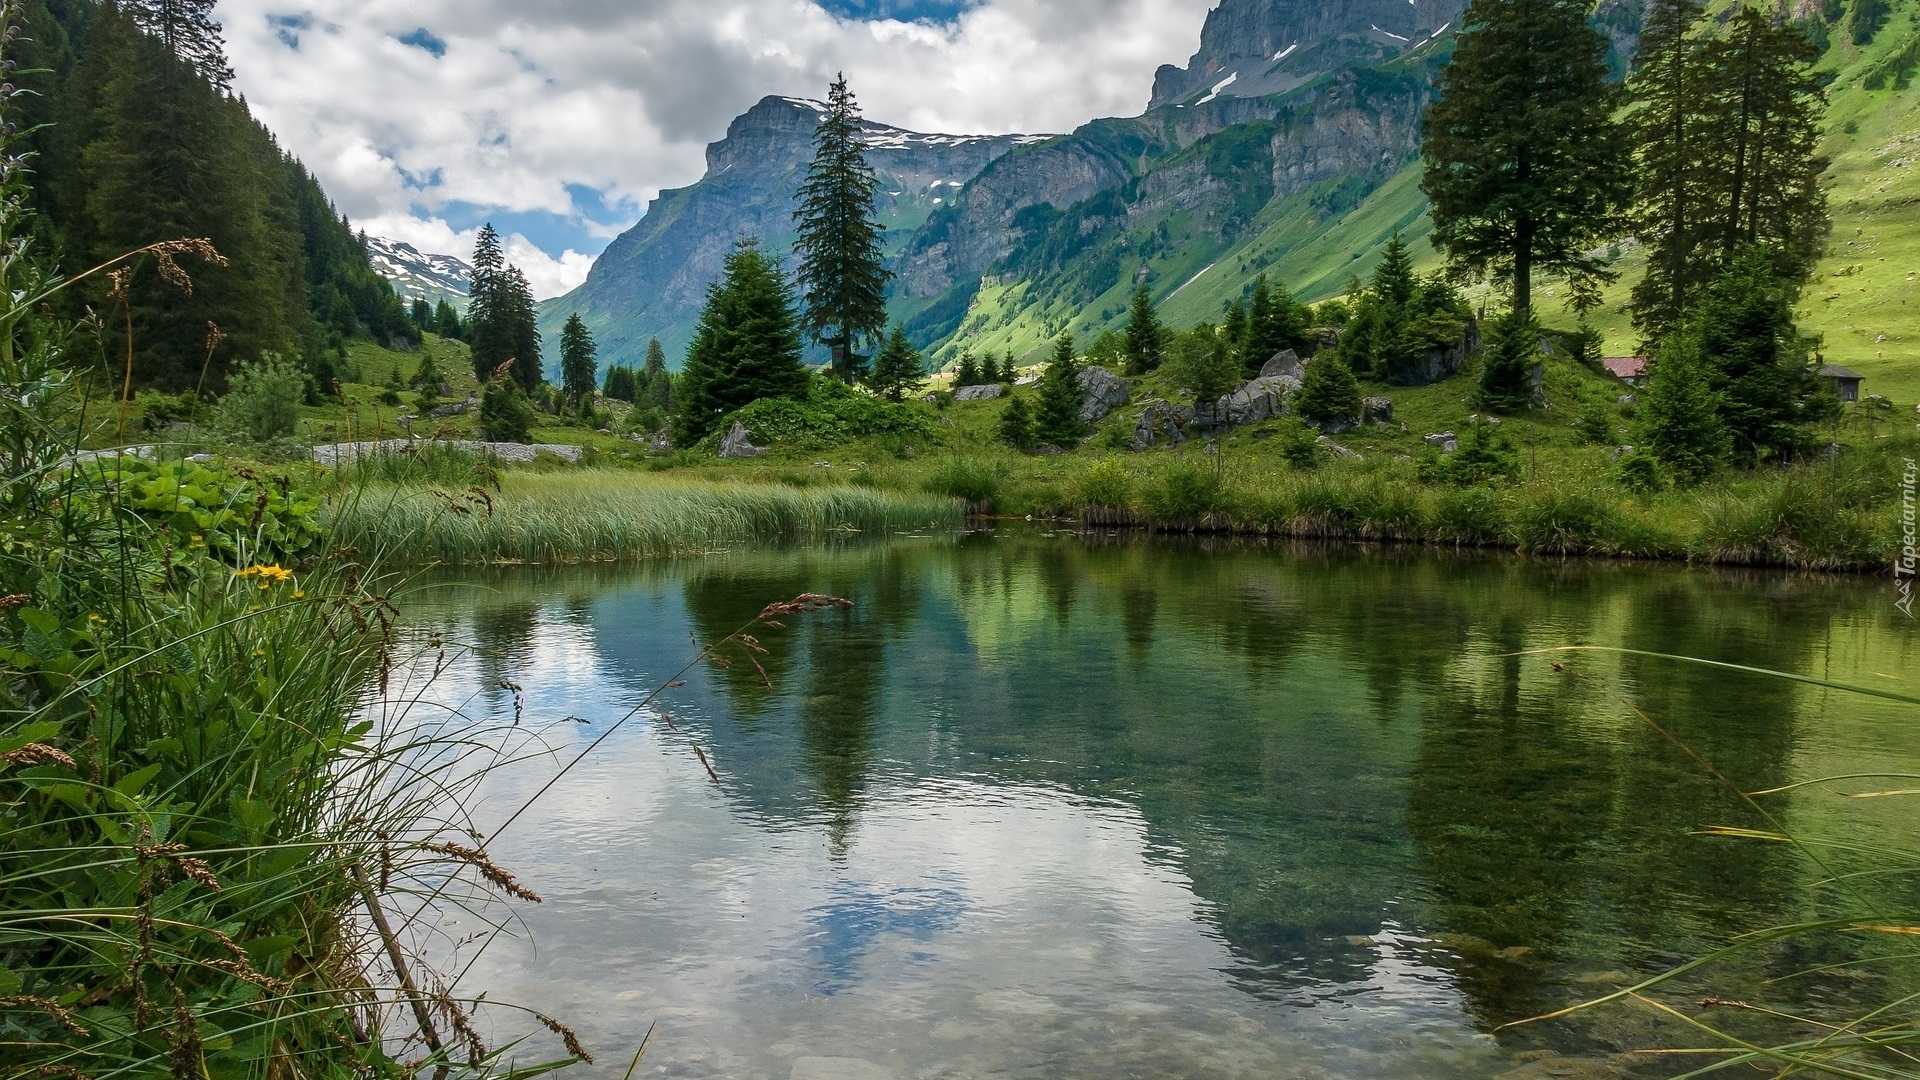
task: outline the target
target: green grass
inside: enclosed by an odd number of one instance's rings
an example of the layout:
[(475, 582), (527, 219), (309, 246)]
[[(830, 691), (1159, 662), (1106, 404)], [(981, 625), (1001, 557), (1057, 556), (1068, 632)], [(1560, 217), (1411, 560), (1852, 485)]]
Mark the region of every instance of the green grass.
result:
[(618, 561), (708, 552), (725, 546), (767, 541), (821, 539), (955, 527), (961, 516), (955, 500), (916, 492), (892, 492), (847, 483), (802, 487), (767, 481), (718, 481), (629, 470), (592, 468), (548, 473), (509, 472), (498, 492), (478, 488), (455, 492), (417, 485), (370, 485), (336, 499), (327, 520), (337, 542), (356, 547), (406, 552), (415, 564), (475, 565), (503, 563), (550, 564)]

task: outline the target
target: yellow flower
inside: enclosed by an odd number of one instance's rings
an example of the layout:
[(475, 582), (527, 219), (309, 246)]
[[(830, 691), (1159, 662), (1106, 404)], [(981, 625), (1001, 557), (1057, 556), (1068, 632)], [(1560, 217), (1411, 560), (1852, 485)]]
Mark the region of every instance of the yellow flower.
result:
[(296, 589), (292, 594), (294, 599), (303, 599), (307, 596), (305, 590)]

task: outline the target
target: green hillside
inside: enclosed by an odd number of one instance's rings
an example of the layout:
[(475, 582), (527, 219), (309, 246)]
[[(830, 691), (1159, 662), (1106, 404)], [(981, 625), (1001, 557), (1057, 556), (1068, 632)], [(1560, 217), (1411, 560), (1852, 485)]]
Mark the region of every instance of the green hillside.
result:
[[(1166, 214), (1130, 228), (1119, 244), (1136, 257), (1123, 260), (1119, 279), (1095, 294), (1086, 289), (1087, 264), (1103, 257), (1097, 250), (1046, 274), (989, 276), (954, 331), (931, 350), (938, 362), (950, 361), (966, 350), (1033, 354), (1060, 331), (1088, 339), (1124, 323), (1126, 298), (1142, 265), (1167, 322), (1179, 328), (1218, 318), (1225, 303), (1245, 295), (1256, 275), (1266, 272), (1309, 302), (1338, 294), (1352, 275), (1367, 275), (1388, 239), (1398, 231), (1412, 243), (1422, 269), (1437, 267), (1440, 258), (1425, 241), (1431, 230), (1418, 184), (1422, 166), (1415, 160), (1375, 186), (1361, 176), (1332, 180), (1266, 203), (1239, 234), (1226, 242), (1180, 213)], [(1832, 161), (1828, 187), (1834, 225), (1830, 252), (1799, 306), (1803, 329), (1823, 336), (1825, 358), (1868, 375), (1867, 389), (1906, 403), (1920, 402), (1920, 86), (1920, 1), (1894, 0), (1885, 20), (1864, 44), (1854, 44), (1850, 11), (1813, 15), (1814, 30), (1830, 40), (1819, 70), (1831, 79), (1826, 152)], [(1631, 355), (1639, 345), (1623, 304), (1641, 266), (1628, 242), (1615, 266), (1623, 275), (1594, 316), (1609, 355)], [(1254, 125), (1239, 125), (1204, 140), (1195, 149), (1232, 141)], [(1550, 325), (1572, 328), (1573, 317), (1548, 303), (1541, 310)], [(1543, 282), (1538, 293), (1552, 301), (1555, 283)], [(1408, 66), (1424, 58), (1411, 55), (1395, 63)], [(1155, 244), (1155, 233), (1179, 242)], [(905, 304), (909, 316), (922, 306)]]

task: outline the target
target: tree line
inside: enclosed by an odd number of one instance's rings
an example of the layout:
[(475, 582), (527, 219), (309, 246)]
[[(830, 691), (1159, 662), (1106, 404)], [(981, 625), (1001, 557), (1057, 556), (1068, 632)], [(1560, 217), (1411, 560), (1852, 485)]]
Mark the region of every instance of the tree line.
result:
[(348, 338), (364, 334), (385, 345), (410, 346), (420, 333), (390, 285), (371, 265), (361, 236), (331, 205), (315, 178), (260, 125), (232, 90), (213, 0), (28, 0), (24, 3), (19, 105), (32, 156), (27, 161), (33, 200), (39, 211), (39, 249), (71, 274), (159, 241), (207, 239), (219, 256), (136, 261), (125, 274), (85, 280), (61, 296), (63, 316), (98, 312), (103, 355), (129, 367), (133, 384), (172, 390), (220, 390), (237, 363), (274, 353), (300, 357), (310, 383), (326, 389)]

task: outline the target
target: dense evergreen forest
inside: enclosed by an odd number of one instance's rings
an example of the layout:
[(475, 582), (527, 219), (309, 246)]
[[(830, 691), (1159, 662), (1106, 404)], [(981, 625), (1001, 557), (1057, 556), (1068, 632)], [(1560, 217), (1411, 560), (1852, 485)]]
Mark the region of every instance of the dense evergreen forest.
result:
[(127, 251), (170, 239), (205, 238), (225, 262), (185, 255), (178, 262), (192, 286), (169, 280), (162, 259), (142, 259), (127, 276), (89, 278), (63, 298), (67, 316), (99, 315), (99, 362), (117, 375), (129, 364), (135, 385), (216, 392), (233, 366), (270, 351), (300, 358), (319, 389), (326, 389), (346, 340), (364, 334), (385, 345), (409, 346), (417, 335), (392, 287), (371, 267), (361, 238), (331, 205), (317, 180), (252, 117), (245, 100), (232, 92), (210, 4), (154, 0), (27, 0), (21, 65), (22, 113), (32, 131), (31, 186), (40, 213), (40, 250), (69, 278)]

